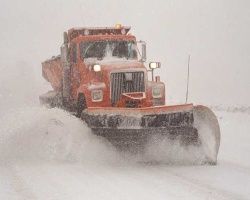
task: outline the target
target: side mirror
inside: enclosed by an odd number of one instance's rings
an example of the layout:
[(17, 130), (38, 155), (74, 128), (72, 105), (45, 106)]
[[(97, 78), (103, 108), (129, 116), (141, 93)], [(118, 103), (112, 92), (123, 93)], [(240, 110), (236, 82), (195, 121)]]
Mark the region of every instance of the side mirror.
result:
[(160, 68), (161, 64), (160, 62), (151, 62), (149, 63), (149, 67), (152, 71), (153, 70), (157, 68)]
[(64, 63), (68, 63), (69, 61), (69, 50), (68, 45), (63, 44), (61, 47), (61, 61)]
[(68, 42), (68, 36), (67, 32), (64, 32), (63, 36), (64, 42), (64, 44), (67, 44)]
[(138, 41), (137, 43), (141, 46), (141, 52), (140, 50), (141, 56), (141, 60), (139, 61), (146, 62), (146, 57), (147, 59), (146, 52), (146, 42), (142, 41)]
[(154, 70), (158, 68), (160, 68), (161, 64), (160, 62), (150, 62), (149, 65), (150, 70), (151, 68), (152, 80), (153, 82), (154, 80)]
[(62, 62), (69, 62), (70, 53), (69, 52), (68, 37), (68, 36), (67, 32), (64, 32), (63, 35), (63, 41), (64, 39), (63, 44), (61, 47), (61, 58)]

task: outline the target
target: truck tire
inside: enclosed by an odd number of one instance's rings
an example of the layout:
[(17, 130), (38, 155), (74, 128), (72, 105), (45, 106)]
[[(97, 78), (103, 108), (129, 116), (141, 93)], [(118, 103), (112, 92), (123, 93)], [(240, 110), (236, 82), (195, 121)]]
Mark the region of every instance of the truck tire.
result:
[(84, 110), (87, 108), (86, 101), (84, 94), (80, 93), (82, 94), (79, 94), (77, 104), (77, 110), (76, 117), (80, 118), (83, 111)]

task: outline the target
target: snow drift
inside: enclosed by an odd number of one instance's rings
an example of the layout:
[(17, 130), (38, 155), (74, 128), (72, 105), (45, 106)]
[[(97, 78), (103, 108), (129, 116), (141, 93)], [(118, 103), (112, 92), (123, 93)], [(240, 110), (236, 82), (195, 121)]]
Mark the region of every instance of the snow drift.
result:
[(115, 152), (111, 146), (102, 138), (92, 135), (87, 127), (80, 120), (61, 110), (57, 109), (48, 109), (40, 107), (34, 107), (30, 108), (24, 108), (16, 110), (5, 117), (0, 123), (1, 134), (0, 145), (0, 156), (3, 161), (14, 160), (32, 160), (69, 161), (96, 162), (96, 163), (104, 161), (109, 162), (117, 161), (117, 157)]

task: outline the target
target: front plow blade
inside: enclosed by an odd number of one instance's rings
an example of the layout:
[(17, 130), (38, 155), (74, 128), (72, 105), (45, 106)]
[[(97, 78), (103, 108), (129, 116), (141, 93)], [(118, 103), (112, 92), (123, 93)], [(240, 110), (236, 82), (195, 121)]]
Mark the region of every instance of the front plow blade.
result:
[(82, 118), (92, 130), (94, 134), (104, 137), (120, 150), (136, 153), (143, 153), (150, 143), (153, 141), (156, 145), (166, 139), (171, 142), (176, 143), (177, 140), (181, 147), (193, 146), (198, 147), (201, 152), (204, 163), (216, 164), (220, 140), (220, 132), (217, 119), (213, 113), (209, 108), (202, 106), (194, 106), (191, 104), (186, 105), (174, 106), (167, 106), (159, 108), (137, 109), (112, 109), (108, 110), (104, 109), (90, 110), (82, 114)]
[(194, 126), (197, 130), (198, 131), (199, 139), (201, 142), (201, 148), (203, 152), (202, 152), (205, 157), (205, 162), (211, 164), (216, 164), (217, 162), (217, 157), (219, 149), (220, 143), (220, 129), (218, 121), (216, 116), (215, 115), (212, 111), (212, 110), (204, 106), (195, 106), (193, 111), (194, 115)]

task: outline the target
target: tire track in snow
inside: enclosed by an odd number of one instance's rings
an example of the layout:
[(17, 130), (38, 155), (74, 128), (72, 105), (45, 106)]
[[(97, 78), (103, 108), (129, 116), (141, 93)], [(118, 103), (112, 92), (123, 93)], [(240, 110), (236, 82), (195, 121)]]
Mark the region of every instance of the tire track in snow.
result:
[(191, 177), (186, 176), (175, 171), (167, 168), (168, 172), (164, 172), (165, 174), (174, 176), (182, 180), (183, 183), (190, 184), (194, 187), (200, 190), (212, 195), (217, 199), (223, 200), (221, 199), (230, 200), (249, 200), (241, 195), (236, 194), (227, 190), (220, 189), (202, 181), (198, 180), (194, 178), (189, 178)]
[[(169, 173), (168, 172), (164, 179), (162, 175), (167, 173), (162, 171), (166, 169), (161, 169), (160, 172), (158, 168), (156, 173), (149, 168), (145, 169), (140, 167), (129, 167), (129, 171), (121, 176), (120, 170), (117, 171), (119, 176), (112, 176), (107, 182), (107, 177), (101, 177), (95, 173), (91, 172), (91, 170), (84, 168), (85, 174), (92, 174), (91, 176), (96, 177), (99, 183), (105, 180), (105, 184), (109, 186), (112, 190), (117, 189), (116, 181), (120, 185), (119, 181), (123, 183), (127, 182), (134, 186), (139, 192), (142, 186), (146, 192), (146, 196), (152, 196), (160, 192), (159, 196), (154, 196), (154, 199), (162, 199), (162, 192), (165, 191), (164, 194), (167, 190), (167, 195), (169, 199), (181, 199), (186, 198), (186, 196), (190, 189), (192, 190), (191, 192), (195, 194), (191, 199), (204, 199), (200, 197), (202, 196), (205, 198), (211, 199), (228, 200), (233, 200), (237, 199), (231, 196), (233, 195), (226, 195), (220, 191), (220, 192), (213, 188), (203, 187), (199, 184), (192, 182), (180, 176), (173, 173), (174, 172)], [(176, 191), (182, 190), (182, 193), (176, 192)], [(158, 188), (155, 191), (154, 188)], [(131, 195), (131, 188), (130, 190), (129, 190)], [(127, 199), (131, 199), (131, 197)]]
[[(158, 174), (156, 175), (160, 177), (157, 180), (156, 177), (151, 177), (153, 178), (149, 180), (155, 184), (153, 185), (161, 185), (165, 183), (163, 182), (169, 183), (170, 180), (175, 180), (175, 183), (177, 183), (179, 189), (184, 187), (191, 188), (190, 192), (192, 192), (198, 195), (200, 194), (201, 195), (202, 194), (206, 196), (206, 199), (210, 199), (229, 200), (233, 200), (237, 199), (231, 196), (233, 195), (229, 194), (225, 194), (225, 193), (220, 191), (215, 188), (209, 187), (196, 181), (190, 179), (179, 174), (169, 170), (169, 168), (157, 168), (159, 167), (151, 169), (149, 167), (145, 173), (145, 171), (141, 172), (142, 176), (149, 173), (148, 170), (155, 172), (154, 174)], [(194, 198), (194, 197), (195, 196), (191, 197)]]
[[(132, 176), (128, 176), (131, 174), (131, 170), (134, 171), (134, 168), (132, 167), (117, 165), (111, 166), (107, 166), (103, 168), (91, 168), (84, 166), (80, 165), (74, 167), (74, 171), (70, 172), (74, 174), (77, 171), (81, 172), (78, 176), (88, 176), (92, 177), (87, 184), (98, 183), (98, 187), (103, 188), (105, 192), (101, 195), (106, 198), (110, 197), (110, 192), (112, 192), (112, 199), (125, 199), (123, 200), (139, 199), (137, 198), (148, 200), (152, 199), (153, 196), (155, 200), (156, 199), (162, 199), (162, 195), (157, 193), (152, 187), (152, 183), (150, 181), (150, 185), (144, 184), (140, 178), (145, 177), (145, 174), (139, 177), (132, 173)], [(177, 195), (172, 193), (168, 193), (167, 199), (177, 199)], [(136, 175), (137, 173), (137, 167), (136, 169)], [(100, 173), (101, 170), (104, 173)], [(100, 192), (100, 189), (96, 190)]]

